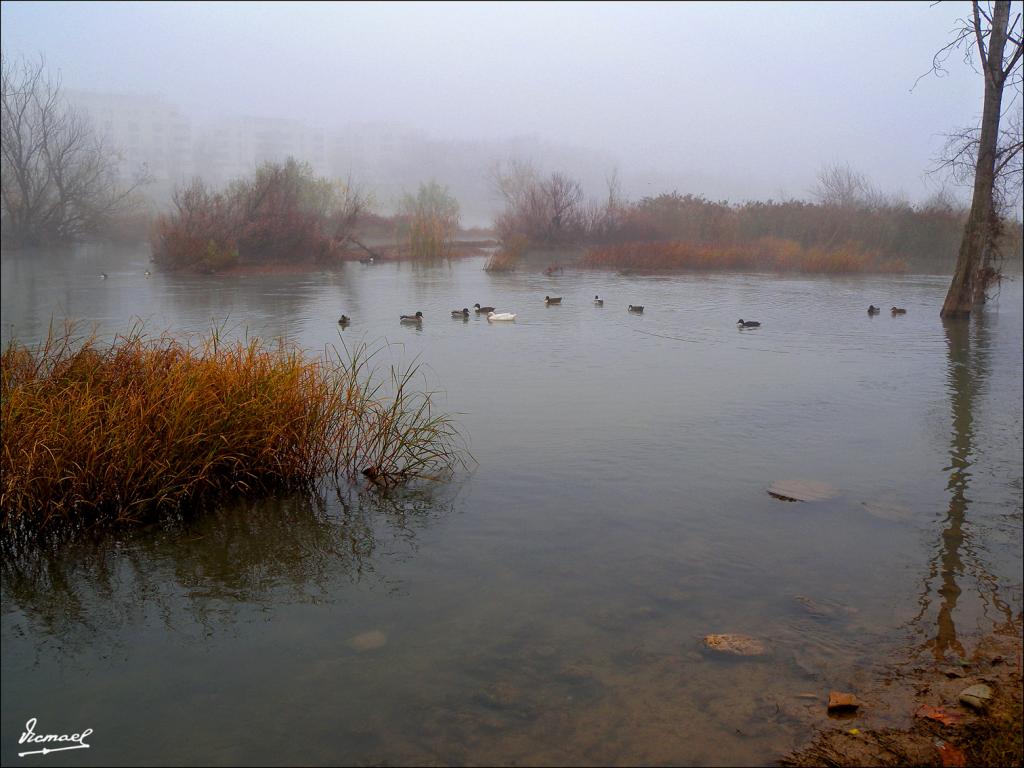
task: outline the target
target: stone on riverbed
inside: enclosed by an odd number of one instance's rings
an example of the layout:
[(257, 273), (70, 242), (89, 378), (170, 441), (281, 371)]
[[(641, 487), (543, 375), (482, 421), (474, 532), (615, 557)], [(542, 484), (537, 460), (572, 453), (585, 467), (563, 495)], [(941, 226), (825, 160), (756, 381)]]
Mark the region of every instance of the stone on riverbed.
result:
[(372, 630), (355, 636), (350, 639), (349, 643), (352, 648), (358, 651), (362, 652), (379, 649), (385, 645), (387, 641), (387, 637), (385, 633), (379, 630)]
[(773, 497), (786, 501), (796, 501), (807, 502), (820, 501), (835, 497), (838, 493), (837, 489), (823, 482), (804, 480), (780, 480), (772, 483), (766, 491)]
[(767, 654), (767, 649), (761, 641), (748, 636), (737, 634), (711, 634), (704, 637), (703, 642), (708, 649), (718, 652), (737, 656), (750, 657), (762, 656)]
[(828, 706), (827, 708), (829, 713), (847, 713), (855, 711), (860, 707), (860, 702), (854, 694), (850, 693), (831, 691), (829, 694)]
[(800, 605), (804, 612), (815, 618), (824, 619), (831, 619), (836, 617), (836, 609), (823, 604), (803, 595), (793, 595), (794, 601)]
[(906, 507), (899, 504), (886, 500), (873, 500), (875, 501), (862, 502), (862, 507), (867, 513), (876, 518), (890, 522), (901, 523), (910, 522), (913, 518), (913, 513)]
[(964, 689), (959, 695), (959, 701), (964, 704), (976, 710), (982, 711), (986, 710), (992, 698), (992, 691), (989, 686), (982, 684), (977, 684)]

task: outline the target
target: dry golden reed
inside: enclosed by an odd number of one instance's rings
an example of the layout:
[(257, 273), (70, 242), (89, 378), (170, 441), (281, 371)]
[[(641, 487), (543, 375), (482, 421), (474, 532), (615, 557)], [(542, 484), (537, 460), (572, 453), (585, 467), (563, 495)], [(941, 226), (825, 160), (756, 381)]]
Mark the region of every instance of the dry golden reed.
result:
[(434, 412), (434, 393), (417, 388), (420, 379), (416, 365), (383, 373), (374, 361), (380, 350), (329, 347), (316, 359), (282, 340), (268, 345), (256, 339), (225, 341), (217, 330), (181, 341), (167, 333), (151, 338), (139, 324), (107, 345), (69, 323), (31, 350), (12, 339), (0, 357), (2, 442), (0, 502), (3, 529), (62, 521), (75, 524), (92, 519), (140, 520), (162, 511), (197, 505), (228, 495), (253, 495), (274, 489), (305, 487), (327, 476), (353, 480), (362, 474), (379, 486), (417, 478), (435, 478), (466, 464), (466, 448), (451, 417)]
[(502, 243), (501, 247), (492, 254), (485, 265), (485, 271), (492, 272), (508, 272), (513, 271), (528, 248), (529, 242), (527, 238), (521, 235), (511, 235)]
[(765, 237), (752, 242), (730, 245), (711, 245), (682, 241), (638, 242), (590, 249), (583, 259), (583, 265), (598, 268), (628, 269), (638, 271), (699, 270), (721, 270), (822, 273), (828, 274), (905, 272), (907, 268), (903, 261), (881, 259), (879, 254), (854, 243), (830, 247), (804, 246), (793, 240)]

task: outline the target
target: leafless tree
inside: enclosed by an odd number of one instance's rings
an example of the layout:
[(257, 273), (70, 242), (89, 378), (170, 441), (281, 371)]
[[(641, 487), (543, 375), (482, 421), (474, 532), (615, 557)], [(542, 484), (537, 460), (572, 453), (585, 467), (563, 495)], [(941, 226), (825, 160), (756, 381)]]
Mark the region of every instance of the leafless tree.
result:
[(117, 156), (94, 132), (89, 122), (70, 107), (63, 98), (59, 79), (47, 73), (44, 60), (10, 60), (4, 56), (2, 63), (2, 117), (0, 121), (0, 144), (2, 148), (2, 211), (4, 240), (14, 245), (29, 245), (47, 242), (68, 242), (98, 231), (113, 215), (131, 210), (137, 203), (136, 192), (147, 179), (140, 173), (127, 185), (121, 184), (117, 172)]
[(359, 223), (364, 214), (369, 213), (374, 205), (373, 195), (349, 175), (344, 183), (335, 183), (335, 195), (332, 207), (328, 214), (328, 228), (338, 248), (345, 248), (350, 242), (376, 257), (376, 253), (355, 237)]
[[(1000, 130), (996, 150), (993, 193), (994, 208), (998, 215), (1005, 217), (1012, 215), (1020, 204), (1022, 188), (1024, 188), (1024, 139), (1020, 107), (1005, 112), (1002, 119), (1006, 125)], [(931, 173), (948, 173), (957, 184), (972, 186), (978, 159), (980, 130), (977, 126), (962, 129), (946, 134), (946, 140)]]
[(628, 207), (621, 190), (621, 184), (617, 167), (613, 167), (605, 177), (607, 196), (603, 202), (599, 201), (590, 202), (587, 206), (584, 214), (585, 220), (585, 230), (589, 241), (601, 243), (612, 241), (621, 237), (624, 221), (628, 211)]
[(505, 203), (508, 208), (518, 208), (523, 204), (531, 188), (536, 185), (540, 174), (531, 162), (515, 158), (510, 158), (504, 161), (495, 161), (487, 171), (487, 181), (496, 195)]
[[(952, 51), (962, 51), (966, 62), (979, 69), (984, 78), (984, 94), (982, 118), (977, 131), (962, 132), (950, 157), (953, 168), (973, 165), (973, 192), (971, 208), (964, 230), (953, 278), (941, 311), (941, 317), (968, 317), (974, 304), (984, 300), (985, 288), (999, 276), (993, 264), (1001, 227), (997, 189), (1012, 189), (1012, 181), (997, 186), (997, 176), (1010, 181), (1022, 151), (1020, 140), (1012, 138), (1015, 129), (1019, 135), (1019, 122), (1024, 44), (1020, 12), (1011, 18), (1011, 1), (1003, 0), (983, 4), (974, 0), (971, 19), (960, 18), (952, 39), (933, 56), (932, 72), (940, 75), (945, 72), (945, 63)], [(1005, 109), (1010, 113), (1010, 122), (1001, 129), (1000, 124)], [(1004, 104), (1004, 88), (1011, 84), (1009, 101)]]
[(818, 173), (816, 185), (811, 191), (814, 198), (823, 205), (850, 210), (868, 210), (881, 208), (890, 204), (888, 197), (871, 183), (865, 175), (853, 169), (848, 164), (833, 164), (822, 168)]
[(951, 215), (960, 215), (966, 218), (968, 211), (966, 207), (956, 199), (954, 195), (947, 187), (943, 185), (922, 202), (919, 207), (920, 211), (941, 213)]
[(492, 188), (505, 202), (505, 210), (495, 223), (502, 241), (520, 236), (533, 245), (558, 246), (571, 244), (580, 240), (587, 230), (587, 213), (584, 209), (584, 196), (581, 184), (566, 174), (557, 171), (543, 179), (531, 163), (517, 159), (492, 165), (488, 175)]
[(577, 233), (582, 227), (582, 205), (584, 197), (583, 191), (579, 182), (560, 172), (554, 172), (549, 179), (539, 185), (538, 190), (542, 203), (550, 214), (548, 233), (548, 241), (553, 243), (563, 239), (563, 235)]

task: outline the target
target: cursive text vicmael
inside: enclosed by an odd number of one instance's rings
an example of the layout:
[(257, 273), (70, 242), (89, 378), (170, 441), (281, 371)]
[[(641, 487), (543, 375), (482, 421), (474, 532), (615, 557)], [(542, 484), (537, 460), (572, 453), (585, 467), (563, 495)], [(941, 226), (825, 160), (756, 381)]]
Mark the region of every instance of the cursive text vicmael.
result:
[(19, 740), (19, 744), (50, 743), (56, 742), (61, 743), (72, 743), (85, 746), (84, 741), (93, 732), (93, 728), (88, 728), (79, 734), (36, 734), (35, 729), (37, 722), (37, 718), (33, 717), (26, 722), (25, 730), (22, 734)]

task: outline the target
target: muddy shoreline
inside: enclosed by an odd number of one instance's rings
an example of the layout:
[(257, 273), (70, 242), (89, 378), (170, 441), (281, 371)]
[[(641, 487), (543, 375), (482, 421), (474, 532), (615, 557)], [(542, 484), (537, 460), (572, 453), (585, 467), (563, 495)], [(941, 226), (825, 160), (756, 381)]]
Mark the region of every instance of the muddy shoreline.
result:
[[(899, 766), (909, 765), (960, 766), (997, 766), (1022, 764), (1022, 620), (1020, 616), (979, 640), (974, 652), (965, 658), (922, 659), (898, 665), (863, 690), (854, 691), (860, 706), (852, 713), (828, 715), (831, 725), (818, 731), (811, 742), (781, 759), (779, 766)], [(963, 692), (982, 685), (992, 694), (990, 700), (979, 700)]]

